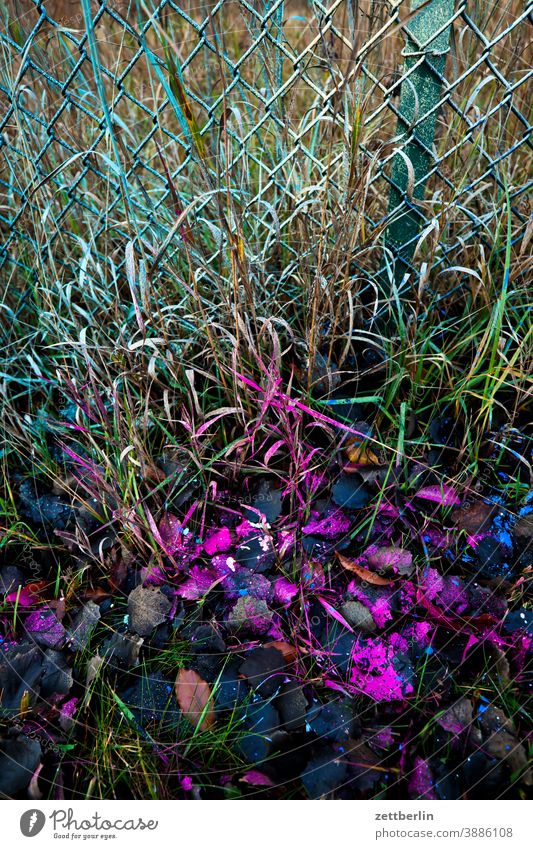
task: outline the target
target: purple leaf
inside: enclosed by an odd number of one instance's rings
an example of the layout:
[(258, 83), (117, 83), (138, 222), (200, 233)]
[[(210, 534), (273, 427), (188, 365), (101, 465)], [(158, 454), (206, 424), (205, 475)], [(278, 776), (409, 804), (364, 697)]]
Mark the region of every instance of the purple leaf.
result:
[(355, 633), (353, 629), (340, 613), (333, 608), (326, 600), (319, 596), (318, 599), (329, 615), (336, 619), (342, 626), (353, 633)]
[(343, 514), (342, 511), (338, 510), (329, 513), (321, 518), (312, 518), (302, 529), (303, 533), (308, 534), (316, 534), (327, 539), (334, 539), (348, 532), (351, 524), (350, 519)]
[(29, 614), (25, 622), (25, 627), (28, 634), (39, 644), (50, 648), (54, 648), (60, 645), (64, 640), (66, 632), (64, 627), (51, 610), (41, 610)]
[(274, 786), (274, 782), (265, 774), (257, 770), (250, 770), (242, 776), (241, 781), (254, 786), (267, 786), (271, 787)]
[(454, 489), (446, 485), (432, 485), (423, 488), (416, 493), (416, 497), (437, 503), (443, 506), (460, 505), (461, 500), (454, 490)]

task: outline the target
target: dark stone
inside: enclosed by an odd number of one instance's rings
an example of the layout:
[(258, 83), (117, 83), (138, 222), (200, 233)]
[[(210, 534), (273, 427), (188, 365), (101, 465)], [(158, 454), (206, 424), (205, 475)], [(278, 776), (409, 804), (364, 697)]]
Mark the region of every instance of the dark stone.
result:
[(41, 747), (39, 742), (23, 734), (19, 734), (0, 740), (0, 795), (12, 797), (28, 786), (33, 774), (39, 765), (41, 757)]
[(208, 624), (202, 624), (194, 629), (190, 637), (191, 642), (190, 649), (195, 653), (205, 652), (212, 653), (223, 653), (226, 649), (226, 645), (224, 641), (220, 636), (212, 625)]
[(72, 523), (75, 514), (72, 506), (57, 495), (50, 493), (39, 494), (36, 482), (32, 479), (27, 479), (22, 482), (19, 489), (20, 505), (20, 513), (34, 524), (47, 526), (59, 530), (64, 530)]
[(508, 579), (512, 577), (513, 570), (510, 560), (511, 554), (509, 548), (494, 537), (487, 536), (480, 541), (476, 549), (476, 558), (478, 566), (478, 573), (482, 576), (488, 579)]
[(214, 701), (217, 709), (221, 711), (226, 710), (233, 710), (236, 706), (241, 705), (248, 692), (248, 688), (244, 680), (239, 678), (240, 661), (233, 660), (225, 666), (218, 678), (214, 691)]
[(68, 640), (73, 649), (78, 650), (85, 649), (98, 622), (101, 615), (99, 606), (92, 601), (88, 601), (73, 617), (71, 626), (68, 630)]
[(489, 757), (481, 751), (476, 751), (464, 759), (462, 766), (463, 792), (468, 799), (495, 799), (500, 797), (501, 791), (508, 782), (504, 778), (504, 771), (502, 765), (494, 758)]
[(237, 750), (246, 761), (251, 764), (261, 763), (272, 751), (272, 736), (279, 727), (279, 714), (272, 704), (261, 700), (242, 708), (244, 729), (249, 732), (239, 736), (236, 746)]
[(256, 523), (260, 521), (260, 514), (264, 515), (267, 523), (271, 524), (278, 518), (281, 513), (282, 505), (282, 495), (276, 481), (270, 480), (262, 480), (255, 491), (252, 501), (253, 510), (247, 508), (244, 512), (244, 516), (249, 522)]
[(60, 652), (49, 649), (44, 654), (43, 672), (41, 682), (41, 698), (48, 698), (55, 694), (62, 694), (66, 695), (70, 690), (73, 684), (73, 677), (71, 668), (68, 665), (63, 654)]
[(250, 731), (269, 737), (279, 728), (280, 722), (279, 713), (273, 704), (269, 701), (259, 699), (253, 701), (242, 709), (244, 713), (243, 723), (245, 728)]
[(122, 668), (128, 668), (135, 665), (139, 662), (139, 652), (144, 640), (136, 635), (125, 633), (116, 632), (102, 645), (102, 653), (107, 656), (109, 662)]
[(326, 627), (320, 639), (321, 644), (330, 657), (331, 661), (341, 673), (347, 674), (350, 668), (353, 645), (355, 640), (354, 634), (347, 630), (337, 621), (330, 618)]
[(304, 694), (302, 687), (291, 680), (290, 682), (283, 683), (275, 702), (276, 707), (279, 712), (281, 721), (281, 725), (284, 730), (291, 732), (305, 729), (305, 724), (307, 705), (307, 700)]
[(159, 673), (155, 672), (140, 676), (136, 679), (135, 683), (122, 692), (122, 700), (131, 710), (140, 725), (144, 727), (150, 723), (163, 724), (168, 727), (174, 726), (179, 722), (180, 714), (172, 682)]
[(338, 540), (327, 540), (319, 536), (313, 535), (302, 535), (302, 546), (305, 552), (314, 558), (321, 561), (331, 559), (335, 556), (335, 552), (345, 550), (351, 543), (350, 537), (346, 536)]
[(224, 592), (227, 599), (232, 600), (247, 596), (262, 600), (267, 600), (271, 594), (271, 582), (263, 575), (247, 569), (238, 568), (234, 573), (228, 574), (224, 581)]
[(357, 740), (353, 741), (349, 741), (347, 746), (339, 743), (334, 748), (338, 752), (339, 756), (345, 756), (348, 763), (348, 770), (351, 781), (350, 786), (352, 790), (357, 789), (360, 793), (364, 793), (372, 789), (382, 776), (381, 771), (372, 768), (380, 765), (381, 759), (363, 740)]
[(247, 679), (250, 686), (264, 697), (270, 697), (278, 690), (282, 682), (282, 677), (285, 666), (285, 661), (281, 652), (274, 648), (259, 648), (252, 651), (241, 666), (239, 672)]
[(432, 442), (436, 445), (443, 446), (455, 444), (455, 436), (454, 432), (457, 428), (457, 420), (450, 416), (436, 416), (431, 421), (429, 425), (429, 435)]
[(356, 473), (351, 474), (341, 474), (332, 487), (332, 497), (334, 502), (340, 507), (344, 507), (348, 509), (361, 509), (367, 506), (372, 496), (371, 490), (363, 481), (362, 477)]
[(355, 716), (352, 703), (347, 700), (338, 700), (328, 702), (322, 705), (315, 705), (307, 712), (307, 723), (312, 731), (319, 737), (328, 740), (341, 741), (347, 738), (359, 736), (361, 730), (360, 725)]
[(25, 581), (20, 570), (14, 566), (6, 566), (0, 570), (0, 594), (7, 595), (10, 593), (15, 592), (19, 586), (24, 586)]
[(20, 714), (21, 701), (26, 691), (29, 696), (29, 706), (34, 705), (40, 692), (40, 683), (43, 660), (42, 651), (33, 643), (26, 642), (4, 646), (0, 649), (0, 717)]
[(327, 749), (316, 755), (310, 760), (301, 776), (302, 783), (307, 794), (310, 799), (318, 799), (333, 793), (346, 781), (348, 774), (347, 763), (337, 757), (337, 753), (332, 749)]
[(460, 786), (461, 774), (460, 764), (454, 768), (453, 763), (443, 761), (435, 759), (430, 761), (430, 766), (435, 779), (434, 784), (434, 789), (439, 799), (444, 800), (453, 800), (460, 799), (462, 794), (461, 784)]
[(239, 753), (248, 764), (258, 764), (265, 760), (269, 754), (271, 749), (271, 742), (261, 735), (249, 733), (242, 736), (239, 740), (236, 747)]
[(533, 610), (529, 610), (525, 608), (521, 608), (509, 613), (505, 619), (503, 627), (508, 633), (512, 633), (518, 630), (523, 630), (533, 635)]
[(264, 572), (270, 569), (275, 563), (276, 557), (270, 536), (261, 531), (256, 534), (245, 538), (235, 550), (235, 558), (240, 565), (256, 572)]
[(277, 783), (286, 783), (290, 781), (299, 779), (301, 774), (313, 753), (313, 742), (312, 735), (298, 732), (284, 734), (276, 737), (275, 748), (270, 757), (268, 763), (275, 773)]
[(220, 655), (210, 654), (202, 654), (198, 653), (194, 654), (190, 662), (190, 668), (197, 672), (201, 678), (212, 685), (217, 679), (220, 673), (222, 666), (222, 659)]

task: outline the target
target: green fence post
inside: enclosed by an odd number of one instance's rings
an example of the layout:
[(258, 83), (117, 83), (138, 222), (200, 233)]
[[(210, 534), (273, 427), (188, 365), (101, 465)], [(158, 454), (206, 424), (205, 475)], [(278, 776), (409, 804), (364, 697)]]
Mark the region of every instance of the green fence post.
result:
[[(432, 166), (432, 148), (435, 134), (437, 110), (430, 112), (440, 99), (449, 44), (452, 17), (456, 0), (432, 0), (411, 21), (407, 27), (408, 34), (403, 54), (405, 58), (404, 79), (401, 86), (397, 133), (397, 146), (402, 152), (394, 156), (391, 174), (392, 184), (389, 197), (389, 213), (393, 213), (405, 201), (404, 209), (396, 214), (386, 230), (385, 243), (395, 257), (395, 279), (399, 282), (407, 269), (414, 250), (415, 240), (424, 222), (417, 210), (408, 202), (424, 198), (426, 177)], [(424, 4), (427, 0), (412, 0), (413, 10)], [(411, 162), (412, 170), (405, 158)]]

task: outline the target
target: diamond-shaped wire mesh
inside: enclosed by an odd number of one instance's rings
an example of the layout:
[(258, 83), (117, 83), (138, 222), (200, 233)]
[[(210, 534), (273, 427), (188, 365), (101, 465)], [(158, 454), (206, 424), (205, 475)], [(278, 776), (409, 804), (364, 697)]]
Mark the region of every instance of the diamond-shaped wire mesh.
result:
[[(432, 266), (461, 265), (462, 252), (476, 239), (491, 250), (506, 194), (512, 207), (512, 240), (521, 240), (531, 214), (531, 6), (521, 0), (458, 0), (441, 30), (449, 47), (438, 52), (417, 39), (411, 5), (407, 0), (208, 0), (70, 3), (66, 0), (24, 0), (4, 8), (0, 45), (0, 264), (10, 273), (35, 274), (35, 268), (53, 254), (55, 263), (71, 260), (78, 242), (80, 259), (87, 245), (120, 270), (126, 241), (133, 238), (156, 254), (182, 210), (195, 201), (189, 220), (207, 226), (213, 244), (204, 257), (205, 268), (215, 261), (224, 234), (217, 224), (224, 213), (223, 193), (228, 182), (245, 226), (244, 236), (264, 254), (281, 243), (290, 262), (297, 263), (312, 246), (290, 237), (302, 217), (327, 230), (347, 201), (354, 172), (364, 173), (364, 201), (354, 264), (368, 273), (379, 269), (375, 251), (366, 258), (364, 244), (387, 242), (387, 227), (406, 215), (416, 222), (416, 232), (396, 226), (391, 253), (404, 254), (407, 269), (416, 246)], [(433, 142), (422, 151), (423, 173), (409, 166), (414, 144), (424, 148), (420, 128), (435, 125)], [(420, 97), (421, 70), (438, 77), (438, 98), (427, 107)]]

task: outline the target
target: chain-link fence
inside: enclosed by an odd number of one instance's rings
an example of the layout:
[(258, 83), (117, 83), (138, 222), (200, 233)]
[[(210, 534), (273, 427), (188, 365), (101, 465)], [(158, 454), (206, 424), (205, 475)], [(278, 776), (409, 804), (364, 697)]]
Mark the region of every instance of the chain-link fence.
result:
[(475, 241), (490, 255), (500, 245), (502, 226), (512, 243), (525, 242), (531, 213), (531, 6), (521, 0), (226, 0), (69, 2), (26, 0), (3, 10), (0, 38), (0, 261), (9, 275), (31, 273), (52, 254), (56, 264), (73, 255), (72, 243), (79, 244), (80, 263), (87, 245), (120, 267), (128, 239), (147, 249), (156, 261), (162, 248), (171, 253), (181, 229), (203, 224), (212, 241), (202, 260), (208, 268), (226, 236), (218, 226), (222, 197), (228, 186), (241, 217), (241, 237), (274, 256), (284, 250), (283, 270), (312, 248), (289, 237), (304, 216), (326, 231), (347, 206), (358, 210), (357, 244), (353, 246), (353, 264), (368, 274), (395, 264), (402, 273), (420, 256), (432, 267), (461, 266), (465, 252)]

